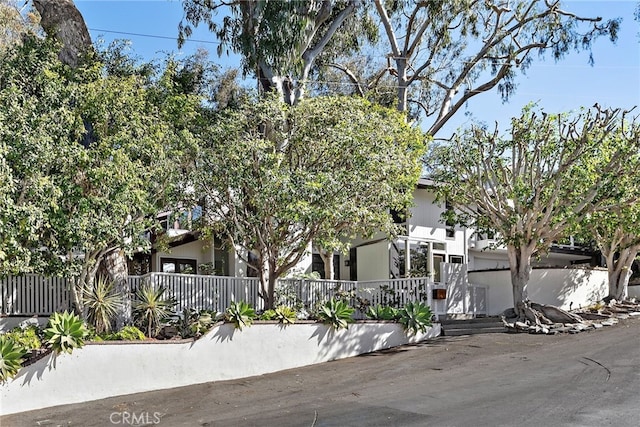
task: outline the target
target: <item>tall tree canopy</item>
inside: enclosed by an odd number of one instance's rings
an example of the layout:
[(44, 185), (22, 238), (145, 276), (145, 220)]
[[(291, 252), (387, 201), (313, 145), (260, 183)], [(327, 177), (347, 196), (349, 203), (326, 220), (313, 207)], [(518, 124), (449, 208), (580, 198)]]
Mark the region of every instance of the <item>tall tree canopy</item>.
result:
[[(151, 80), (138, 76), (105, 76), (102, 63), (89, 61), (79, 68), (71, 69), (58, 60), (59, 45), (32, 37), (0, 54), (0, 171), (3, 175), (3, 191), (0, 206), (0, 274), (34, 271), (65, 274), (76, 277), (77, 291), (83, 286), (91, 286), (101, 261), (111, 254), (123, 254), (149, 247), (143, 234), (155, 225), (157, 212), (172, 203), (173, 188), (183, 183), (185, 153), (191, 152), (194, 142), (194, 129), (197, 124), (201, 98), (184, 92), (175, 82), (175, 67), (167, 66), (159, 77)], [(81, 144), (89, 128), (93, 137), (89, 144)], [(76, 292), (76, 303), (81, 309), (81, 301)]]
[(183, 0), (185, 15), (179, 26), (179, 45), (192, 34), (192, 27), (204, 22), (221, 42), (217, 54), (231, 50), (242, 55), (243, 74), (253, 74), (259, 79), (261, 87), (266, 91), (276, 90), (288, 104), (293, 104), (303, 97), (307, 81), (318, 57), (331, 51), (357, 49), (357, 37), (340, 38), (340, 48), (330, 46), (339, 29), (347, 27), (351, 34), (375, 35), (374, 25), (366, 14), (355, 14), (363, 10), (361, 0), (311, 0), (307, 1), (287, 0), (274, 2), (259, 0), (216, 1)]
[[(599, 17), (579, 16), (564, 8), (560, 1), (532, 0), (388, 1), (294, 1), (268, 2), (259, 0), (227, 2), (184, 0), (185, 20), (179, 25), (181, 41), (192, 33), (191, 25), (207, 24), (221, 42), (219, 53), (230, 49), (242, 55), (245, 74), (255, 74), (265, 89), (276, 88), (290, 104), (302, 97), (307, 82), (313, 75), (320, 78), (319, 87), (331, 91), (363, 94), (367, 91), (376, 91), (372, 98), (388, 102), (389, 91), (394, 92), (395, 104), (400, 111), (409, 110), (412, 103), (414, 113), (423, 112), (429, 133), (434, 136), (473, 96), (496, 88), (505, 102), (517, 87), (518, 70), (524, 74), (536, 56), (548, 55), (557, 61), (573, 50), (589, 50), (595, 38), (606, 36), (616, 41), (620, 19), (603, 20)], [(336, 84), (325, 82), (327, 65), (341, 71), (344, 79)], [(363, 55), (367, 58), (362, 61), (354, 60)]]
[[(384, 39), (378, 46), (384, 46), (386, 56), (368, 64), (363, 76), (391, 75), (395, 80), (396, 104), (400, 111), (408, 110), (410, 102), (419, 107), (427, 119), (425, 124), (430, 134), (435, 135), (473, 96), (497, 88), (504, 102), (516, 90), (518, 71), (525, 73), (536, 57), (547, 54), (557, 61), (573, 50), (588, 50), (595, 39), (605, 35), (615, 42), (620, 19), (604, 21), (599, 17), (587, 17), (579, 16), (564, 8), (559, 0), (499, 0), (487, 1), (467, 0), (445, 1), (397, 1), (375, 0), (375, 16), (383, 29)], [(344, 66), (351, 73), (346, 75), (354, 84), (363, 79), (355, 72)], [(370, 87), (372, 82), (386, 82), (377, 77), (369, 80)]]
[[(205, 202), (205, 216), (212, 232), (226, 239), (239, 250), (238, 256), (256, 269), (261, 282), (263, 297), (268, 307), (273, 304), (275, 281), (297, 263), (307, 251), (313, 239), (318, 239), (332, 249), (339, 243), (336, 235), (369, 234), (374, 230), (392, 231), (393, 224), (389, 212), (389, 208), (402, 209), (410, 202), (412, 192), (421, 171), (419, 160), (424, 152), (424, 138), (421, 132), (408, 126), (402, 113), (375, 106), (360, 98), (315, 98), (301, 101), (295, 106), (290, 106), (272, 97), (246, 104), (239, 110), (225, 110), (213, 121), (211, 131), (199, 156), (194, 181), (194, 194)], [(249, 252), (255, 256), (256, 263), (249, 262)]]
[[(607, 209), (590, 214), (577, 224), (576, 233), (584, 239), (594, 241), (604, 258), (608, 269), (609, 291), (608, 299), (621, 300), (627, 296), (629, 280), (632, 273), (632, 265), (640, 251), (640, 148), (635, 151), (631, 151), (625, 160), (627, 164), (625, 173), (616, 177), (616, 191), (611, 191), (611, 197), (607, 204)], [(612, 153), (630, 138), (640, 139), (640, 125), (631, 123), (625, 132), (623, 127), (609, 138), (606, 145), (602, 147), (603, 155), (587, 159), (587, 163), (580, 169), (596, 171), (605, 170), (605, 164)]]
[[(637, 187), (619, 186), (620, 176), (638, 173), (628, 159), (638, 155), (640, 148), (639, 128), (637, 124), (623, 125), (625, 117), (621, 111), (595, 108), (573, 116), (546, 114), (527, 107), (520, 118), (513, 118), (508, 137), (501, 137), (497, 131), (475, 126), (453, 139), (452, 143), (436, 147), (430, 156), (431, 176), (438, 184), (439, 198), (448, 201), (458, 212), (458, 221), (477, 230), (494, 230), (507, 249), (511, 272), (514, 306), (518, 312), (527, 298), (527, 285), (531, 270), (531, 256), (546, 252), (554, 240), (558, 240), (572, 227), (590, 214), (609, 211), (612, 198), (619, 206), (631, 202), (637, 195)], [(595, 168), (593, 158), (601, 159)]]

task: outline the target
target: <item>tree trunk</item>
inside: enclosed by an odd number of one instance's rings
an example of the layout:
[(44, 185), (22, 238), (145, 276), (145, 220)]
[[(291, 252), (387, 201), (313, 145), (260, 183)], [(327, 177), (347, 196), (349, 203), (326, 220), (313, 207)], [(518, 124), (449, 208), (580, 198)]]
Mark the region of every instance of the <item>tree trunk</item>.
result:
[(625, 299), (628, 295), (628, 285), (632, 272), (631, 267), (638, 253), (637, 247), (633, 247), (631, 248), (626, 248), (621, 251), (617, 260), (613, 261), (612, 256), (607, 258), (608, 279), (609, 291), (608, 299), (614, 299), (619, 301)]
[(122, 296), (122, 303), (116, 317), (116, 330), (121, 330), (124, 326), (132, 324), (132, 309), (131, 305), (132, 295), (128, 280), (128, 268), (126, 256), (122, 250), (117, 249), (108, 253), (101, 262), (99, 267), (98, 274), (105, 277), (110, 281), (113, 282), (114, 292)]
[(407, 60), (404, 58), (397, 58), (396, 63), (398, 75), (397, 79), (398, 85), (397, 94), (398, 102), (397, 109), (402, 112), (407, 111), (408, 105), (408, 94), (407, 75), (406, 77), (407, 69)]
[(59, 60), (73, 68), (77, 67), (82, 57), (91, 48), (92, 44), (89, 33), (82, 15), (71, 0), (33, 0), (34, 6), (41, 17), (41, 24), (48, 36), (53, 37), (62, 44), (62, 48), (59, 54)]
[(274, 271), (270, 267), (270, 263), (266, 255), (261, 254), (258, 260), (258, 275), (260, 283), (260, 296), (263, 300), (265, 310), (272, 309), (274, 304), (275, 284), (275, 280), (272, 276)]
[(519, 318), (525, 315), (523, 308), (528, 298), (527, 291), (527, 287), (531, 271), (531, 251), (526, 247), (517, 248), (512, 246), (508, 246), (507, 251), (509, 259), (513, 297), (514, 309)]
[(318, 251), (324, 265), (324, 278), (327, 280), (333, 280), (335, 276), (334, 266), (333, 261), (333, 251), (327, 251), (322, 248), (318, 247)]

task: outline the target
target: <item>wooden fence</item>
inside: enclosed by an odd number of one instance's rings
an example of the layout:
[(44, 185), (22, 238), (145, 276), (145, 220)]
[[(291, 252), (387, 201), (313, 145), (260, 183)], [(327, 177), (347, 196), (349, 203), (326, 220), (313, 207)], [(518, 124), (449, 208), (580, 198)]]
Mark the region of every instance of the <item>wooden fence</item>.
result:
[(0, 280), (0, 286), (1, 308), (0, 315), (18, 315), (23, 316), (42, 315), (47, 316), (54, 312), (69, 309), (72, 305), (72, 281), (62, 277), (44, 277), (37, 275), (28, 274), (19, 276), (8, 276)]
[[(279, 281), (277, 291), (277, 304), (297, 305), (311, 311), (319, 304), (338, 294), (349, 299), (353, 307), (381, 304), (400, 308), (410, 301), (421, 301), (429, 305), (436, 316), (447, 314), (445, 300), (433, 300), (431, 290), (447, 286), (437, 283), (430, 283), (427, 278), (408, 278), (357, 282), (349, 281), (296, 279), (283, 279)], [(129, 276), (129, 283), (133, 293), (145, 283), (157, 288), (161, 287), (166, 290), (166, 295), (176, 299), (176, 311), (181, 311), (186, 308), (192, 308), (197, 310), (206, 309), (222, 312), (234, 301), (245, 301), (258, 310), (262, 310), (265, 304), (260, 296), (260, 285), (257, 278), (247, 278), (161, 273), (150, 273), (143, 276)], [(64, 278), (49, 278), (33, 275), (10, 276), (0, 280), (0, 287), (2, 300), (1, 315), (29, 316), (36, 315), (42, 316), (72, 308), (72, 281)], [(482, 289), (474, 288), (472, 292), (474, 312), (482, 312), (485, 297)], [(358, 312), (357, 317), (363, 317), (364, 313)]]

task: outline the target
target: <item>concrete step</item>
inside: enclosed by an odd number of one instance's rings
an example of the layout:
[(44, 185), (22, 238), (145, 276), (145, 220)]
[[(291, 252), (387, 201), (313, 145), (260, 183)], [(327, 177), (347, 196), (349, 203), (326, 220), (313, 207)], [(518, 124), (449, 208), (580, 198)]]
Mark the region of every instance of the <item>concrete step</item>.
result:
[(507, 331), (500, 319), (493, 317), (489, 317), (487, 318), (480, 318), (464, 320), (443, 320), (441, 323), (442, 331), (442, 335), (449, 336), (454, 336), (478, 334), (493, 333), (503, 333)]

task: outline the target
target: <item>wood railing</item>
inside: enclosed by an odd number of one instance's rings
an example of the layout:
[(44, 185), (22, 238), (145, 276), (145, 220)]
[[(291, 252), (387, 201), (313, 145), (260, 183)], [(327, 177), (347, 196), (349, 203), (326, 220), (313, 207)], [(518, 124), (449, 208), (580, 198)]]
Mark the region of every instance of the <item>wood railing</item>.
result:
[[(407, 278), (369, 281), (347, 281), (300, 279), (283, 279), (279, 281), (277, 291), (277, 303), (302, 306), (309, 311), (314, 310), (318, 305), (337, 295), (349, 299), (353, 307), (381, 304), (400, 308), (410, 301), (421, 301), (428, 304), (436, 315), (446, 314), (446, 305), (445, 300), (432, 300), (432, 289), (447, 287), (438, 283), (430, 283), (427, 278)], [(260, 286), (258, 278), (246, 278), (163, 273), (150, 273), (143, 276), (129, 276), (128, 280), (133, 294), (146, 283), (156, 288), (163, 287), (166, 291), (166, 295), (175, 299), (176, 303), (175, 311), (181, 311), (186, 308), (192, 308), (197, 310), (206, 309), (222, 312), (234, 301), (245, 301), (259, 311), (264, 308), (264, 302), (260, 295)], [(0, 280), (0, 295), (3, 301), (0, 314), (21, 316), (44, 315), (72, 308), (72, 280), (63, 278), (50, 278), (34, 275), (10, 276)], [(482, 289), (475, 287), (471, 289), (474, 312), (482, 312), (483, 301), (487, 301)], [(365, 314), (359, 312), (358, 317), (363, 318)]]

